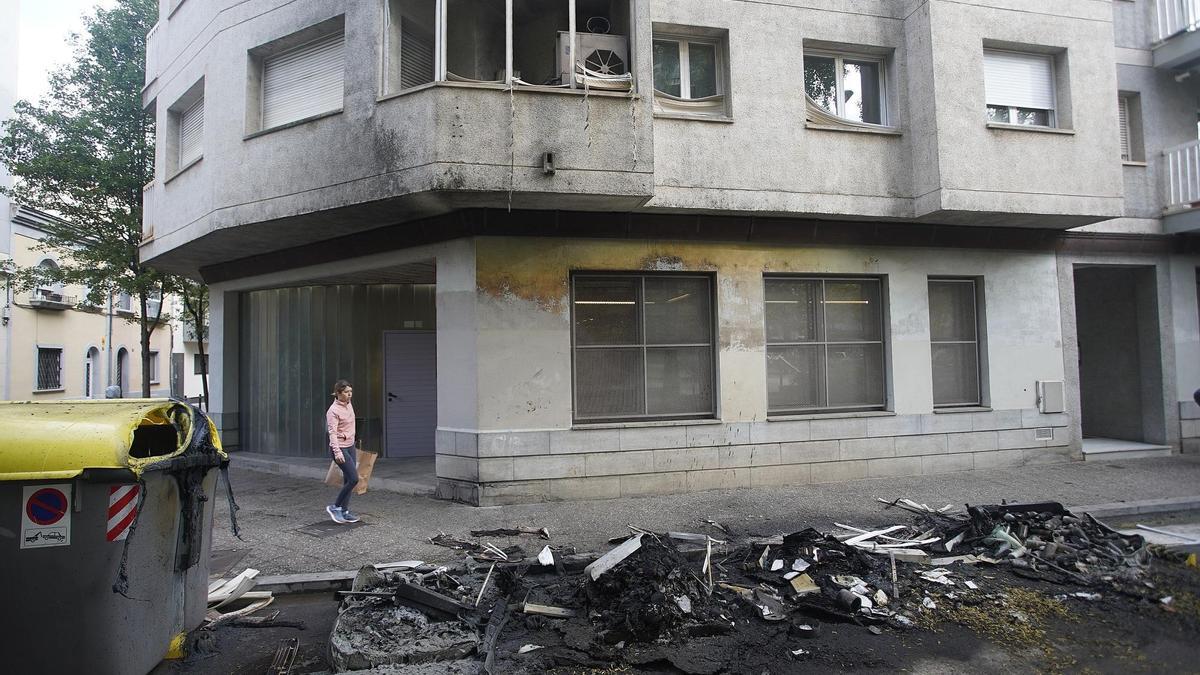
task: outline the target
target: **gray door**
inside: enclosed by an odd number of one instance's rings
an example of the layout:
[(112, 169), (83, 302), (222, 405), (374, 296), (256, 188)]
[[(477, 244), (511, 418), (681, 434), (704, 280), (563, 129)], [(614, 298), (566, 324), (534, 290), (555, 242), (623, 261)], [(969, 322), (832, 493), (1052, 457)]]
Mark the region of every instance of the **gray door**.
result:
[(433, 456), (435, 452), (435, 432), (437, 420), (436, 361), (436, 334), (432, 332), (406, 331), (390, 331), (384, 333), (385, 375), (384, 379), (385, 457), (403, 457)]

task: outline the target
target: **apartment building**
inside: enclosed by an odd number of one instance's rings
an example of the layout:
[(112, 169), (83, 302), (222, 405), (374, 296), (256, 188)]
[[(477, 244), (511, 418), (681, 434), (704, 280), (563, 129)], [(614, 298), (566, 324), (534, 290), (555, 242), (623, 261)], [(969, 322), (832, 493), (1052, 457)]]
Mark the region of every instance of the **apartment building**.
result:
[[(124, 293), (90, 302), (87, 287), (46, 282), (32, 289), (21, 289), (5, 274), (3, 304), (0, 313), (0, 332), (4, 337), (4, 358), (0, 373), (0, 400), (35, 400), (105, 398), (107, 386), (117, 385), (125, 397), (141, 396), (141, 345), (134, 298)], [(43, 249), (44, 228), (53, 223), (53, 216), (27, 207), (13, 205), (9, 240), (5, 242), (11, 251), (11, 265), (24, 268), (59, 266), (63, 261), (63, 252)], [(151, 336), (150, 352), (152, 396), (168, 396), (172, 333), (164, 318)], [(159, 315), (159, 300), (152, 300), (147, 311), (153, 316)]]
[(800, 1), (474, 0), (161, 0), (161, 19), (150, 35), (144, 101), (157, 118), (156, 179), (145, 192), (144, 257), (161, 268), (202, 278), (211, 285), (211, 404), (227, 447), (280, 455), (323, 455), (322, 413), (336, 377), (353, 381), (364, 443), (392, 461), (433, 456), (439, 495), (481, 505), (832, 481), (1200, 450), (1200, 413), (1190, 395), (1200, 383), (1197, 110), (1199, 44), (1193, 0), (820, 0)]

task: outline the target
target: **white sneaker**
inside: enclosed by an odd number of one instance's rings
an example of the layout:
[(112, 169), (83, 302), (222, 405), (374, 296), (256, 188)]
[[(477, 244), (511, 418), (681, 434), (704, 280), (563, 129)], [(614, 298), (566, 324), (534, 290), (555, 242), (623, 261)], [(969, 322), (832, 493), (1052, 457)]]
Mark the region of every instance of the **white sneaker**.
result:
[(335, 523), (344, 524), (348, 522), (344, 517), (341, 508), (333, 505), (329, 505), (325, 508), (328, 514)]

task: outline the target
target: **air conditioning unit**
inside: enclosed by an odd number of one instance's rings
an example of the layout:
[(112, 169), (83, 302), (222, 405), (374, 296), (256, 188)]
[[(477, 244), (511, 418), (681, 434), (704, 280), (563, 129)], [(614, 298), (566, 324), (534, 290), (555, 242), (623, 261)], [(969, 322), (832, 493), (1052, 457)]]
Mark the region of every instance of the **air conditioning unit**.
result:
[[(603, 75), (627, 75), (629, 71), (628, 38), (622, 35), (590, 33), (576, 33), (576, 64), (589, 71)], [(570, 65), (569, 32), (561, 31), (558, 34), (558, 66), (562, 83), (569, 83), (575, 69)]]

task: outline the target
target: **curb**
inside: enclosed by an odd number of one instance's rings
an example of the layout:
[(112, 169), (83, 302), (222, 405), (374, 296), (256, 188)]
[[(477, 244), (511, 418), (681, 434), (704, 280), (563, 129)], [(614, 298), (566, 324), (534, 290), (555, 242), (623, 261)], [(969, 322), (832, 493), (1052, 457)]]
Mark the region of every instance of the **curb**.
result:
[[(282, 461), (235, 455), (237, 466), (244, 469), (277, 475), (322, 481), (326, 478), (327, 467), (314, 467)], [(387, 478), (373, 475), (369, 481), (370, 489), (386, 491), (404, 495), (432, 497), (434, 493), (434, 486)]]
[[(357, 574), (357, 570), (289, 574), (259, 577), (255, 590), (268, 590), (278, 595), (348, 590)], [(1200, 510), (1200, 495), (1122, 502), (1080, 506), (1068, 506), (1069, 510), (1078, 513), (1088, 513), (1099, 519), (1127, 516), (1131, 515), (1191, 510)]]
[(1191, 496), (1110, 503), (1085, 506), (1073, 506), (1067, 507), (1073, 512), (1086, 512), (1097, 518), (1111, 518), (1142, 514), (1159, 513), (1175, 511), (1200, 510), (1200, 495)]

